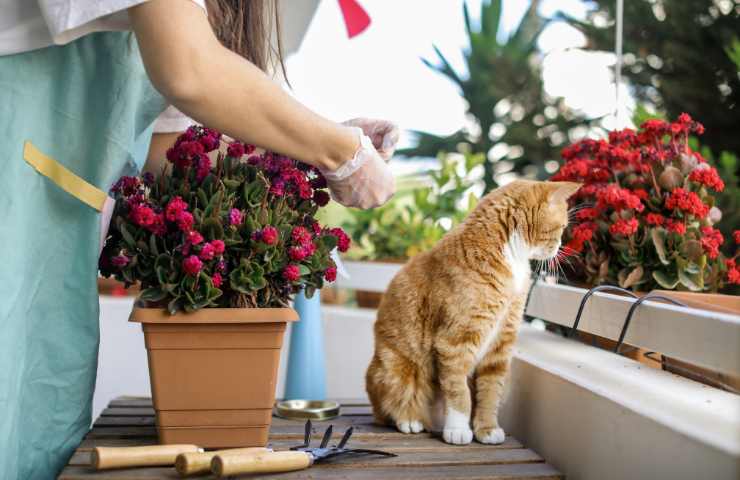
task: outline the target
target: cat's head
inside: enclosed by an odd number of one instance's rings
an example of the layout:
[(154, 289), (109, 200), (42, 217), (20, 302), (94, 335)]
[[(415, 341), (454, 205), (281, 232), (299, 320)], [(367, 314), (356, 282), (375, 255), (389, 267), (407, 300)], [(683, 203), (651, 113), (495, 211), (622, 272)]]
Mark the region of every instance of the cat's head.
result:
[(573, 182), (547, 182), (524, 180), (517, 180), (501, 188), (504, 194), (511, 200), (511, 204), (515, 211), (516, 226), (513, 234), (519, 235), (518, 242), (524, 241), (527, 257), (538, 260), (546, 260), (554, 257), (558, 254), (564, 229), (568, 226), (568, 198), (580, 188), (581, 184)]

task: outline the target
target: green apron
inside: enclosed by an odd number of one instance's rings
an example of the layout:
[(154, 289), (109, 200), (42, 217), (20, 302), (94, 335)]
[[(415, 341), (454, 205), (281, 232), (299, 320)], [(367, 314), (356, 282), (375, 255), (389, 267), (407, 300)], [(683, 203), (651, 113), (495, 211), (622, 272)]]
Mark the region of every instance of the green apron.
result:
[(99, 309), (96, 282), (99, 241), (99, 212), (65, 191), (24, 161), (24, 142), (28, 141), (78, 176), (106, 193), (119, 176), (137, 174), (144, 164), (155, 118), (167, 106), (147, 78), (134, 36), (127, 31), (90, 34), (67, 45), (50, 47), (16, 55), (0, 56), (0, 480), (54, 479), (89, 430), (96, 374), (99, 333)]

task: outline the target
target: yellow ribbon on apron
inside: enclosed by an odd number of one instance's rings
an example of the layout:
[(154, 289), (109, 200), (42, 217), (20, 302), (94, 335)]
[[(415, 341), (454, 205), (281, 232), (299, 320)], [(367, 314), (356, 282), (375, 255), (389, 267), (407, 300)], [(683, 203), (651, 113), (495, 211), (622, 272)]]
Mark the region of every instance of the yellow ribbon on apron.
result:
[(29, 140), (24, 143), (24, 160), (40, 173), (45, 176), (68, 193), (98, 211), (102, 211), (105, 202), (107, 197), (106, 193), (89, 183), (66, 168), (57, 161), (38, 150)]

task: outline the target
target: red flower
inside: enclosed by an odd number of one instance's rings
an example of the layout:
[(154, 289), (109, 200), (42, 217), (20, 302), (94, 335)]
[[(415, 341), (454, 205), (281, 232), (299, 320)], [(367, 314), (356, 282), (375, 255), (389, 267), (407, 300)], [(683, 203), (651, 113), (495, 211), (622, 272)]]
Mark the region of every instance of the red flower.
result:
[(151, 232), (158, 236), (161, 236), (167, 233), (167, 227), (165, 223), (165, 219), (164, 214), (160, 213), (155, 215), (154, 220), (151, 225), (147, 227)]
[(188, 206), (186, 202), (184, 202), (180, 196), (176, 196), (168, 202), (165, 211), (165, 216), (168, 221), (176, 221), (177, 216), (179, 213), (187, 210)]
[(274, 227), (268, 225), (263, 228), (261, 232), (260, 237), (261, 241), (268, 245), (273, 245), (277, 243), (279, 236), (278, 230)]
[(329, 282), (332, 282), (336, 280), (337, 272), (337, 268), (334, 266), (327, 268), (324, 273), (324, 279)]
[(724, 238), (720, 231), (708, 226), (706, 226), (701, 228), (702, 235), (701, 242), (703, 248), (710, 259), (716, 259), (719, 255), (719, 250), (724, 240)]
[(178, 227), (181, 231), (187, 232), (191, 230), (193, 226), (194, 222), (194, 218), (192, 214), (186, 211), (180, 211), (176, 216), (176, 220)]
[(330, 199), (330, 195), (326, 191), (320, 190), (316, 190), (313, 194), (313, 200), (317, 205), (321, 207), (325, 206), (329, 203)]
[(686, 233), (686, 226), (684, 222), (668, 219), (666, 223), (666, 229), (670, 232), (676, 233), (682, 235)]
[(733, 233), (733, 237), (734, 241), (736, 244), (740, 244), (740, 230), (735, 230)]
[(211, 170), (211, 163), (210, 159), (207, 155), (203, 154), (199, 156), (198, 165), (196, 173), (196, 181), (201, 182), (207, 177)]
[(329, 230), (329, 234), (333, 235), (337, 238), (338, 242), (337, 247), (340, 252), (344, 253), (350, 248), (351, 240), (347, 234), (341, 228), (337, 227)]
[(665, 217), (660, 214), (654, 213), (648, 213), (646, 217), (646, 222), (650, 225), (660, 226), (664, 225), (665, 221), (666, 221)]
[(132, 221), (136, 224), (144, 227), (149, 226), (153, 224), (155, 220), (155, 214), (153, 210), (148, 206), (141, 204), (132, 205), (129, 215)]
[(619, 187), (617, 184), (609, 184), (604, 189), (597, 191), (597, 208), (611, 207), (618, 212), (625, 209), (633, 209), (639, 212), (643, 211), (644, 207), (639, 197), (633, 193), (628, 189)]
[[(695, 168), (689, 175), (689, 180), (706, 186), (718, 192), (720, 192), (724, 190), (725, 185), (723, 181), (720, 177), (716, 169), (712, 167), (707, 168)], [(706, 167), (708, 164), (702, 164), (698, 167)]]
[(199, 255), (201, 259), (205, 261), (209, 261), (213, 259), (215, 255), (215, 251), (214, 246), (209, 243), (205, 243), (202, 247)]
[(579, 210), (576, 214), (576, 218), (579, 220), (593, 220), (597, 217), (599, 213), (597, 209), (593, 208), (586, 208)]
[(297, 261), (301, 261), (305, 259), (308, 255), (308, 251), (304, 247), (300, 246), (293, 246), (288, 249), (288, 254), (291, 260)]
[(241, 158), (245, 153), (245, 147), (241, 142), (235, 141), (228, 145), (227, 152), (228, 156), (235, 158)]
[(183, 260), (182, 267), (186, 274), (190, 276), (197, 276), (201, 270), (203, 265), (200, 259), (196, 255), (191, 255)]
[(220, 273), (216, 273), (212, 276), (212, 280), (213, 284), (216, 288), (220, 288), (221, 285), (223, 280), (221, 275)]
[(706, 217), (709, 211), (709, 207), (703, 203), (698, 195), (694, 192), (688, 192), (682, 188), (675, 188), (665, 202), (665, 207), (672, 210), (677, 210), (694, 216), (698, 218), (702, 218)]
[(225, 245), (224, 241), (217, 239), (216, 240), (212, 240), (210, 243), (213, 248), (215, 254), (218, 255), (222, 255), (225, 251)]
[(729, 270), (727, 276), (728, 281), (731, 285), (732, 284), (740, 285), (740, 269), (736, 268), (735, 269)]
[(636, 218), (632, 218), (628, 220), (623, 219), (619, 219), (609, 227), (609, 232), (613, 235), (631, 236), (636, 232), (639, 226), (639, 223)]
[(299, 226), (293, 228), (291, 235), (292, 240), (296, 243), (303, 246), (308, 244), (312, 242), (312, 237), (309, 231), (305, 227)]
[(186, 242), (191, 245), (196, 245), (200, 244), (204, 240), (202, 235), (198, 232), (194, 230), (190, 230), (192, 231), (189, 231), (185, 234)]
[(299, 281), (300, 276), (300, 269), (297, 265), (293, 264), (289, 264), (283, 269), (282, 274), (283, 278), (291, 282)]

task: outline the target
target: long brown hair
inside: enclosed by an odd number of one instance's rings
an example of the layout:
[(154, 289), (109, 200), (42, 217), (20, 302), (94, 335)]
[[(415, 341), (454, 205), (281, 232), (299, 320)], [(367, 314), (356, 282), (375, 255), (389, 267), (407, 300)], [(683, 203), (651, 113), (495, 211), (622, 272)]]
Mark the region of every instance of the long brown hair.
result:
[(283, 75), (287, 79), (284, 66), (278, 9), (278, 0), (207, 0), (207, 6), (209, 19), (216, 36), (225, 47), (242, 56), (264, 71), (280, 68)]

